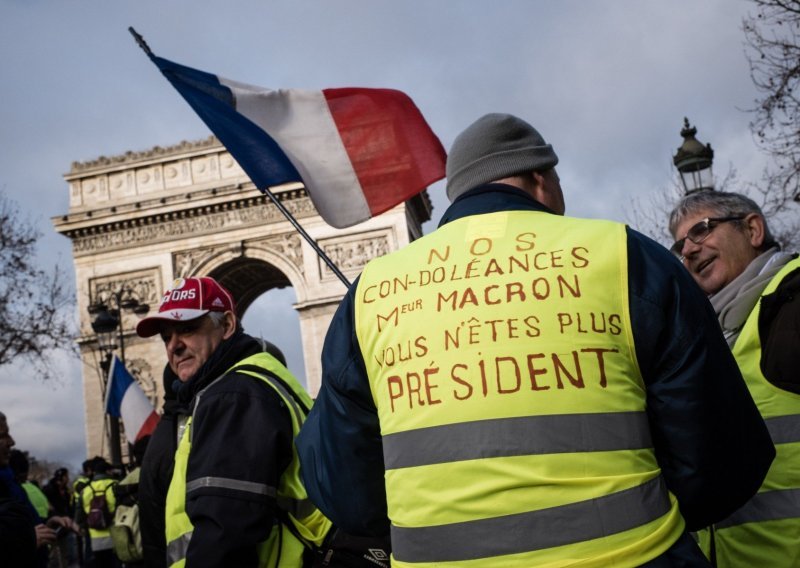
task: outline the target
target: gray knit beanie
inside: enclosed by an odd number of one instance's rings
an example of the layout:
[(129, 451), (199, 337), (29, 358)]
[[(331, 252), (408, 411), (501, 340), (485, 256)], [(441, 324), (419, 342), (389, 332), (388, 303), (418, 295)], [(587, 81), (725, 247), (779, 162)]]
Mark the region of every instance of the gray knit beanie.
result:
[(459, 195), (482, 184), (525, 172), (536, 171), (545, 171), (555, 166), (559, 160), (551, 145), (546, 143), (538, 131), (526, 122), (512, 115), (492, 113), (481, 117), (457, 136), (449, 152), (446, 165), (447, 185), (447, 196), (453, 202)]

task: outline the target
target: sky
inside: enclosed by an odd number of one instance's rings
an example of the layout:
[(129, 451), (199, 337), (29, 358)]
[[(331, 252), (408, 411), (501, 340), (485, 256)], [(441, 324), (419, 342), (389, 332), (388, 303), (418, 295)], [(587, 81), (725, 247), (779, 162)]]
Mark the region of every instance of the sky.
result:
[[(133, 25), (158, 56), (228, 78), (265, 87), (314, 89), (353, 86), (394, 88), (409, 93), (447, 149), (460, 131), (486, 112), (505, 112), (518, 115), (534, 125), (557, 152), (568, 215), (624, 221), (639, 229), (631, 204), (644, 203), (676, 182), (672, 162), (685, 116), (698, 127), (698, 139), (713, 144), (717, 176), (735, 168), (740, 180), (756, 182), (767, 160), (756, 147), (747, 124), (755, 96), (745, 55), (741, 20), (753, 6), (748, 0), (610, 0), (605, 2), (525, 0), (474, 1), (452, 0), (240, 0), (236, 2), (201, 0), (74, 1), (0, 0), (0, 188), (41, 231), (37, 260), (46, 269), (59, 263), (74, 280), (70, 242), (54, 231), (51, 218), (68, 213), (68, 187), (63, 178), (72, 163), (206, 138), (210, 133), (137, 46), (126, 29)], [(85, 457), (84, 410), (77, 359), (60, 352), (52, 354), (62, 375), (45, 382), (22, 363), (0, 368), (0, 410), (6, 414), (18, 447), (37, 457), (77, 467)], [(280, 336), (292, 371), (304, 375), (291, 289), (263, 295), (244, 316), (245, 329), (269, 339), (274, 321), (295, 332)], [(433, 230), (447, 205), (443, 181), (428, 188), (435, 210), (424, 231)]]

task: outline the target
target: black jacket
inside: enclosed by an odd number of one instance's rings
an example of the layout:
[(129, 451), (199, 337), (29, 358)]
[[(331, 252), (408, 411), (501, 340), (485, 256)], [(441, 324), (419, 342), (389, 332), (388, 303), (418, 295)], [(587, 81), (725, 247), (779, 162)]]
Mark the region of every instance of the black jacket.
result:
[(762, 299), (758, 325), (762, 346), (760, 366), (766, 379), (779, 388), (800, 394), (800, 330), (800, 268), (785, 276), (775, 291)]
[(186, 484), (199, 481), (202, 487), (187, 491), (186, 511), (195, 529), (187, 553), (187, 568), (218, 566), (256, 567), (258, 562), (256, 545), (266, 539), (276, 519), (277, 510), (275, 498), (253, 491), (205, 485), (202, 481), (208, 479), (233, 481), (233, 485), (277, 487), (282, 474), (292, 459), (293, 434), (290, 415), (277, 393), (256, 377), (236, 373), (225, 375), (226, 371), (242, 359), (262, 351), (262, 343), (240, 332), (222, 343), (196, 375), (177, 389), (177, 402), (193, 409), (192, 428), (192, 447), (188, 463)]
[(39, 524), (41, 521), (27, 502), (23, 501), (15, 491), (6, 483), (11, 481), (6, 478), (0, 480), (0, 565), (17, 567), (21, 568), (36, 567), (40, 565), (41, 557), (36, 545), (35, 525)]

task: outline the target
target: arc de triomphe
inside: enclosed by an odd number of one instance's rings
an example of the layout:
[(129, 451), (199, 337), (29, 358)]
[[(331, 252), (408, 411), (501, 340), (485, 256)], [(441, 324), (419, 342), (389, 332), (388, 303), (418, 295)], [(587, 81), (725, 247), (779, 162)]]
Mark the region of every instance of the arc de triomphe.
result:
[[(73, 164), (65, 178), (70, 186), (69, 213), (52, 219), (56, 230), (72, 240), (80, 330), (79, 340), (86, 416), (87, 455), (108, 454), (103, 407), (103, 374), (100, 370), (98, 346), (87, 308), (91, 303), (108, 299), (109, 294), (131, 289), (136, 298), (155, 309), (165, 288), (178, 276), (211, 275), (232, 291), (241, 317), (256, 298), (272, 288), (294, 287), (308, 389), (315, 396), (320, 384), (319, 357), (327, 326), (346, 288), (277, 209), (252, 183), (215, 137), (207, 139)], [(430, 218), (431, 204), (425, 192), (379, 216), (349, 229), (336, 230), (320, 218), (302, 186), (297, 184), (273, 188), (275, 194), (351, 282), (368, 259), (394, 250), (421, 236), (421, 224)], [(137, 317), (122, 310), (122, 329), (127, 366), (154, 402), (162, 398), (161, 376), (166, 359), (159, 337), (143, 340), (133, 332)]]

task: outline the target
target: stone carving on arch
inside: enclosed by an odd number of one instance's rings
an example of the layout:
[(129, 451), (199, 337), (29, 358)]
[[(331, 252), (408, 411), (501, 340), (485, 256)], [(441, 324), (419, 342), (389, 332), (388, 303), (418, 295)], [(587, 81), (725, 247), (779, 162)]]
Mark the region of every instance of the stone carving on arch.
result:
[[(86, 299), (88, 304), (97, 303), (111, 304), (111, 308), (116, 308), (115, 302), (112, 297), (117, 292), (128, 291), (136, 299), (142, 303), (155, 307), (159, 304), (163, 290), (160, 271), (156, 268), (149, 268), (141, 270), (90, 277), (87, 281), (88, 295)], [(122, 310), (123, 326), (126, 330), (130, 328), (136, 320), (136, 316), (124, 310)], [(81, 323), (81, 332), (83, 336), (93, 335), (90, 318), (82, 318)]]
[(295, 290), (298, 302), (306, 299), (308, 287), (305, 280), (301, 242), (301, 237), (294, 232), (243, 241), (239, 243), (174, 252), (172, 256), (174, 276), (181, 277), (211, 274), (232, 262), (250, 259), (263, 261), (271, 265), (283, 274)]
[[(306, 382), (310, 395), (315, 395), (321, 380), (321, 353), (327, 329), (345, 289), (339, 278), (329, 269), (277, 209), (256, 188), (217, 139), (211, 139), (73, 164), (65, 178), (70, 199), (68, 212), (53, 218), (54, 229), (72, 241), (81, 335), (78, 341), (81, 353), (86, 419), (87, 456), (107, 452), (108, 444), (104, 430), (102, 380), (97, 381), (97, 345), (87, 307), (98, 296), (128, 284), (155, 311), (165, 286), (179, 276), (211, 275), (219, 279), (236, 297), (240, 317), (264, 291), (292, 286), (296, 298), (293, 307), (299, 316)], [(352, 282), (369, 259), (397, 249), (422, 234), (421, 224), (430, 219), (431, 203), (424, 193), (364, 223), (339, 230), (322, 221), (301, 184), (289, 184), (271, 189), (279, 200)], [(149, 397), (160, 399), (163, 389), (159, 374), (167, 360), (160, 338), (140, 338), (135, 334), (136, 314), (125, 314), (122, 325), (126, 358)]]
[[(215, 267), (231, 260), (242, 256), (242, 248), (240, 243), (196, 248), (182, 251), (173, 251), (172, 258), (173, 274), (175, 278), (181, 278), (193, 276), (206, 276)], [(220, 261), (221, 256), (224, 260)]]

